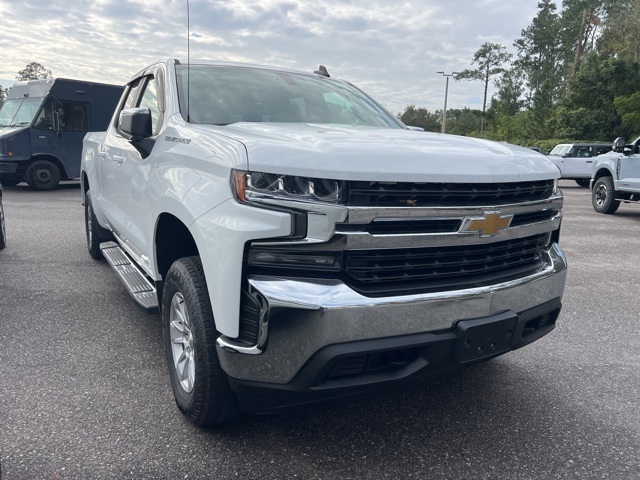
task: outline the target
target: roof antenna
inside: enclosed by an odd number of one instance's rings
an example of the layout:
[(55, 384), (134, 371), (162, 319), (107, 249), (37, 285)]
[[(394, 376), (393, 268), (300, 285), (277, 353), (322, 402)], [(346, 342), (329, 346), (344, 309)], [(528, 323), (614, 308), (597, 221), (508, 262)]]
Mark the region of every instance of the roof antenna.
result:
[(187, 122), (190, 122), (190, 21), (189, 0), (186, 0), (187, 10), (187, 96)]
[(319, 65), (318, 70), (315, 70), (313, 73), (327, 77), (331, 77), (330, 76), (325, 66), (323, 65)]

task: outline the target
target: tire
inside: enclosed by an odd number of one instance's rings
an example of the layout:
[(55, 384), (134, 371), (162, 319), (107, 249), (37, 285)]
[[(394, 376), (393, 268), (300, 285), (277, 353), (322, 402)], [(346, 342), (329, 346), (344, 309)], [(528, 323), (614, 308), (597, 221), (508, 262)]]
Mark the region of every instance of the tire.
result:
[(26, 171), (26, 180), (31, 188), (39, 190), (50, 190), (56, 188), (61, 179), (61, 173), (57, 166), (53, 163), (47, 160), (36, 160), (30, 164)]
[(194, 256), (178, 259), (172, 264), (166, 276), (163, 289), (162, 316), (164, 343), (171, 383), (176, 403), (181, 412), (193, 423), (201, 427), (208, 427), (234, 419), (240, 414), (236, 397), (230, 387), (226, 373), (222, 370), (217, 353), (215, 344), (218, 334), (216, 330), (204, 274), (199, 257)]
[(595, 181), (592, 192), (592, 204), (595, 211), (599, 213), (608, 214), (613, 214), (618, 208), (620, 204), (620, 200), (616, 200), (614, 197), (615, 193), (612, 177), (608, 176), (603, 176)]
[(584, 187), (589, 187), (590, 181), (590, 179), (575, 179), (575, 181), (579, 186)]
[(6, 244), (6, 233), (5, 220), (3, 206), (1, 202), (1, 196), (0, 199), (0, 250), (5, 248)]
[(85, 229), (88, 252), (95, 259), (102, 259), (103, 257), (100, 248), (101, 243), (112, 239), (113, 237), (109, 231), (100, 226), (98, 222), (92, 207), (90, 192), (88, 189), (85, 193), (84, 205), (85, 207)]

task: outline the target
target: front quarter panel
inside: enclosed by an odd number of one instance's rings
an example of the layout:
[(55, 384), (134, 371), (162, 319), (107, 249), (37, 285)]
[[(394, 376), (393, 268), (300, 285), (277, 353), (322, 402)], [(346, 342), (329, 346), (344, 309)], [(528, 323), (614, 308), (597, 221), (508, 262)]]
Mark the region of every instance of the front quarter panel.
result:
[(613, 152), (598, 156), (595, 160), (592, 167), (592, 179), (596, 180), (597, 178), (608, 175), (612, 176), (614, 180), (617, 180), (616, 167), (619, 157), (623, 154)]

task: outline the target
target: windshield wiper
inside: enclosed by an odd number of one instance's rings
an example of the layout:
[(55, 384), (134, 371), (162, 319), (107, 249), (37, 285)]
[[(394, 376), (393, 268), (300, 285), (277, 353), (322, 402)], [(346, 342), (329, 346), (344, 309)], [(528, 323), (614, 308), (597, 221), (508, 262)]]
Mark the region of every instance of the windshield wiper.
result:
[(20, 122), (9, 125), (10, 126), (14, 127), (17, 126), (21, 126), (30, 125), (31, 122), (27, 122), (29, 121), (25, 122)]

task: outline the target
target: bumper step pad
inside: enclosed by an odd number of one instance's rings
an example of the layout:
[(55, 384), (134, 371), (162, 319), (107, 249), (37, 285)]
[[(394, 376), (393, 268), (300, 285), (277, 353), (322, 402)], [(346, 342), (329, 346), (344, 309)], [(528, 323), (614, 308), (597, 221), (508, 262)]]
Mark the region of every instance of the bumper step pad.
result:
[(114, 270), (126, 288), (129, 293), (140, 306), (149, 313), (154, 313), (158, 311), (158, 307), (156, 291), (155, 287), (130, 258), (115, 242), (105, 242), (100, 245), (101, 252), (107, 261)]

